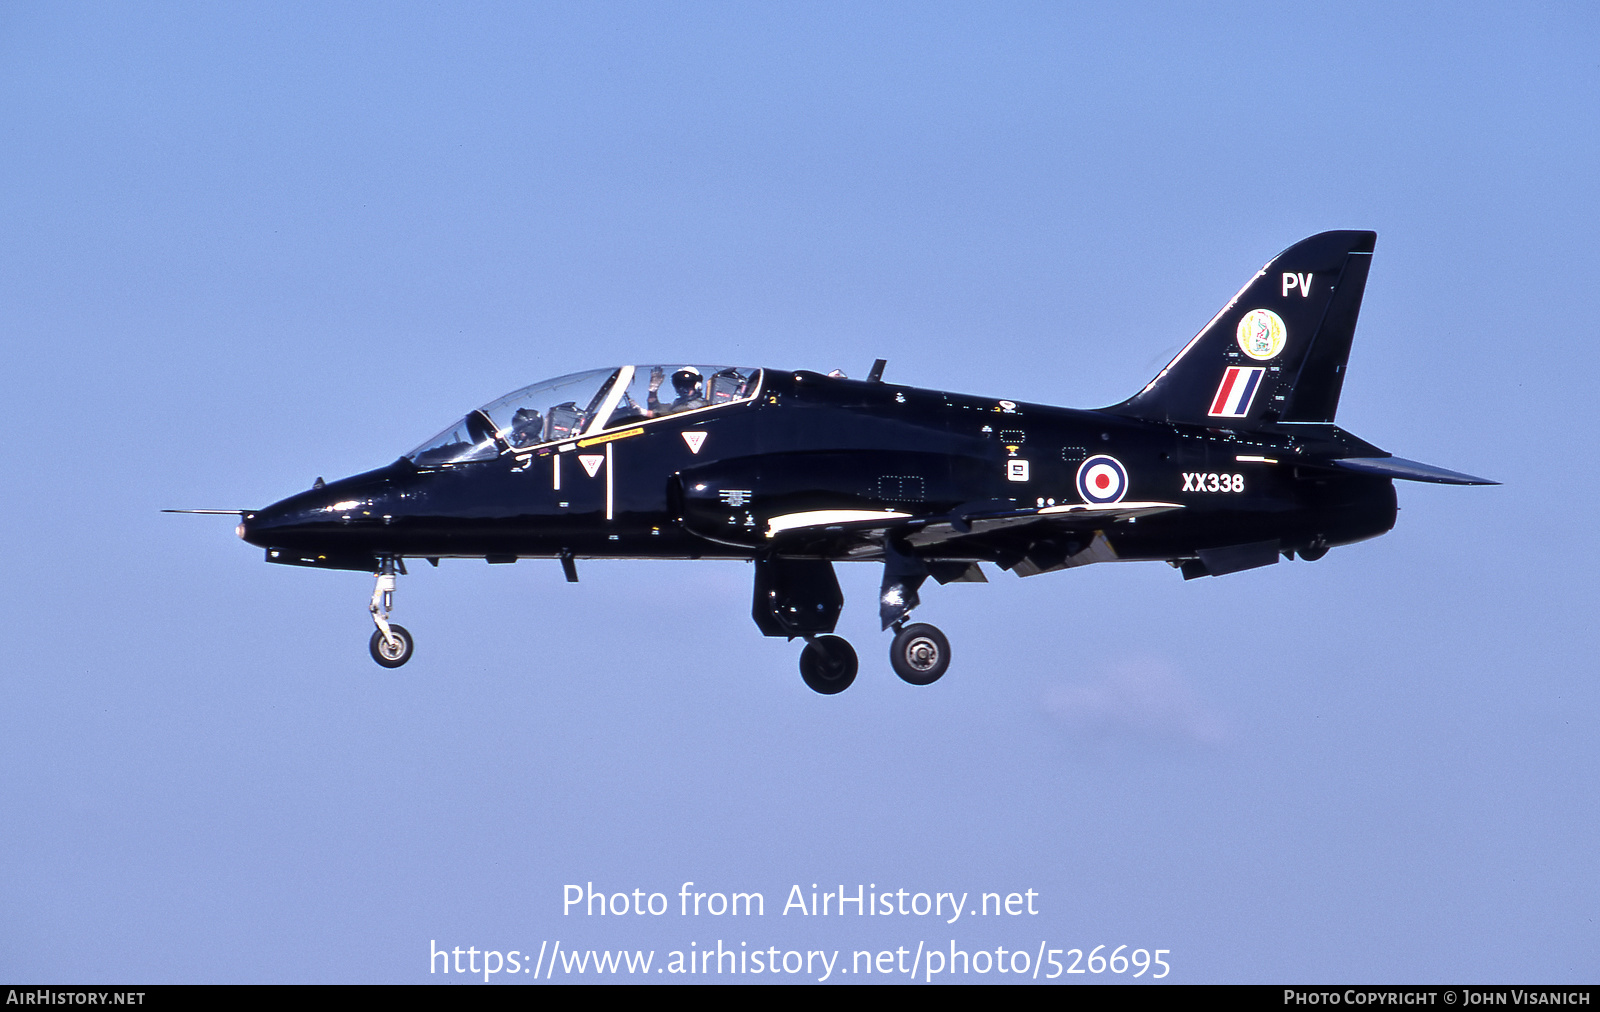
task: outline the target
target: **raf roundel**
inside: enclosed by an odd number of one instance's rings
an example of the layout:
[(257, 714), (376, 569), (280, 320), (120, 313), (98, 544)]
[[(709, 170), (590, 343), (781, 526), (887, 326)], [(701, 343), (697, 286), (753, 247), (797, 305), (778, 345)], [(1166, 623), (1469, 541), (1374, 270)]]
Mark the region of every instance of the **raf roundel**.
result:
[(1268, 361), (1276, 357), (1283, 349), (1286, 342), (1286, 327), (1280, 316), (1268, 309), (1256, 309), (1246, 314), (1239, 323), (1236, 334), (1238, 346), (1247, 356), (1257, 361)]
[(1076, 483), (1079, 494), (1086, 503), (1100, 505), (1118, 502), (1125, 496), (1127, 488), (1127, 473), (1120, 461), (1108, 455), (1097, 455), (1088, 458), (1079, 467), (1076, 477)]

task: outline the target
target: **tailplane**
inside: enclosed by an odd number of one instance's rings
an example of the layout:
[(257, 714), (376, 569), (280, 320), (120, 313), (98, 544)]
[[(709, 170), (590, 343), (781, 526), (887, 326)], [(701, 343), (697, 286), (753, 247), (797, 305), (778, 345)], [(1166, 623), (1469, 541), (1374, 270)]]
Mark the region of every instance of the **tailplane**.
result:
[(1279, 422), (1333, 422), (1376, 238), (1372, 231), (1330, 231), (1307, 238), (1285, 250), (1263, 267), (1145, 388), (1129, 400), (1106, 410), (1141, 418), (1246, 429)]

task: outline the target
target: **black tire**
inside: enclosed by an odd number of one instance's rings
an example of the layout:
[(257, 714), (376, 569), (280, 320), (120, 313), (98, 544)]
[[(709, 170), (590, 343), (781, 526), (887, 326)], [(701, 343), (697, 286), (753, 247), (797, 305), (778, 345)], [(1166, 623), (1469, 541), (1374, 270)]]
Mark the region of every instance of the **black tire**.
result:
[(802, 677), (808, 687), (818, 693), (828, 695), (840, 693), (853, 683), (859, 667), (857, 654), (848, 641), (838, 636), (829, 635), (816, 638), (807, 643), (800, 656), (799, 665)]
[(380, 665), (387, 668), (397, 668), (408, 662), (414, 652), (414, 642), (408, 631), (402, 626), (390, 623), (390, 631), (399, 642), (397, 650), (386, 640), (380, 630), (375, 630), (369, 643), (369, 649), (374, 660)]
[(947, 671), (950, 660), (950, 648), (946, 636), (934, 625), (920, 623), (907, 626), (897, 633), (892, 642), (890, 660), (894, 671), (903, 681), (915, 685), (928, 685), (938, 680)]

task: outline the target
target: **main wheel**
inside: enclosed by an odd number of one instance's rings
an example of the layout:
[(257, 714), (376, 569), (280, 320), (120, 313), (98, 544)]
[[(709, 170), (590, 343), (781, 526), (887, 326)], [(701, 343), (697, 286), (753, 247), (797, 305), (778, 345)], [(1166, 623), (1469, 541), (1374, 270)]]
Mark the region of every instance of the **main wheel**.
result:
[(802, 677), (808, 687), (821, 694), (837, 694), (852, 685), (858, 670), (858, 657), (852, 646), (842, 637), (829, 635), (816, 638), (807, 643), (800, 656), (799, 665)]
[(381, 630), (375, 630), (369, 644), (371, 655), (378, 664), (387, 668), (396, 668), (402, 666), (411, 658), (414, 648), (414, 642), (408, 631), (402, 626), (390, 623), (390, 629), (395, 639), (395, 643), (386, 639)]
[(895, 673), (905, 682), (915, 685), (928, 685), (938, 680), (948, 669), (950, 658), (950, 648), (946, 636), (934, 625), (918, 623), (905, 627), (896, 634), (891, 646), (890, 661)]

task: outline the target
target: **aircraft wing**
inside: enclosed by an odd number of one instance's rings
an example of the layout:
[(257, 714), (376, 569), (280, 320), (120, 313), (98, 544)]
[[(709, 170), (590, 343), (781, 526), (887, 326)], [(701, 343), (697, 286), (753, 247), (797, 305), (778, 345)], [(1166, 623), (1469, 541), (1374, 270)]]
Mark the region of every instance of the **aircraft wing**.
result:
[(771, 517), (765, 536), (777, 551), (806, 553), (845, 544), (847, 554), (862, 556), (878, 553), (886, 536), (898, 535), (913, 547), (924, 548), (986, 536), (1006, 529), (1037, 525), (1063, 530), (1090, 531), (1111, 522), (1182, 509), (1181, 503), (1125, 501), (1103, 505), (1077, 504), (1018, 509), (962, 508), (944, 514), (920, 516), (891, 510), (818, 510)]

